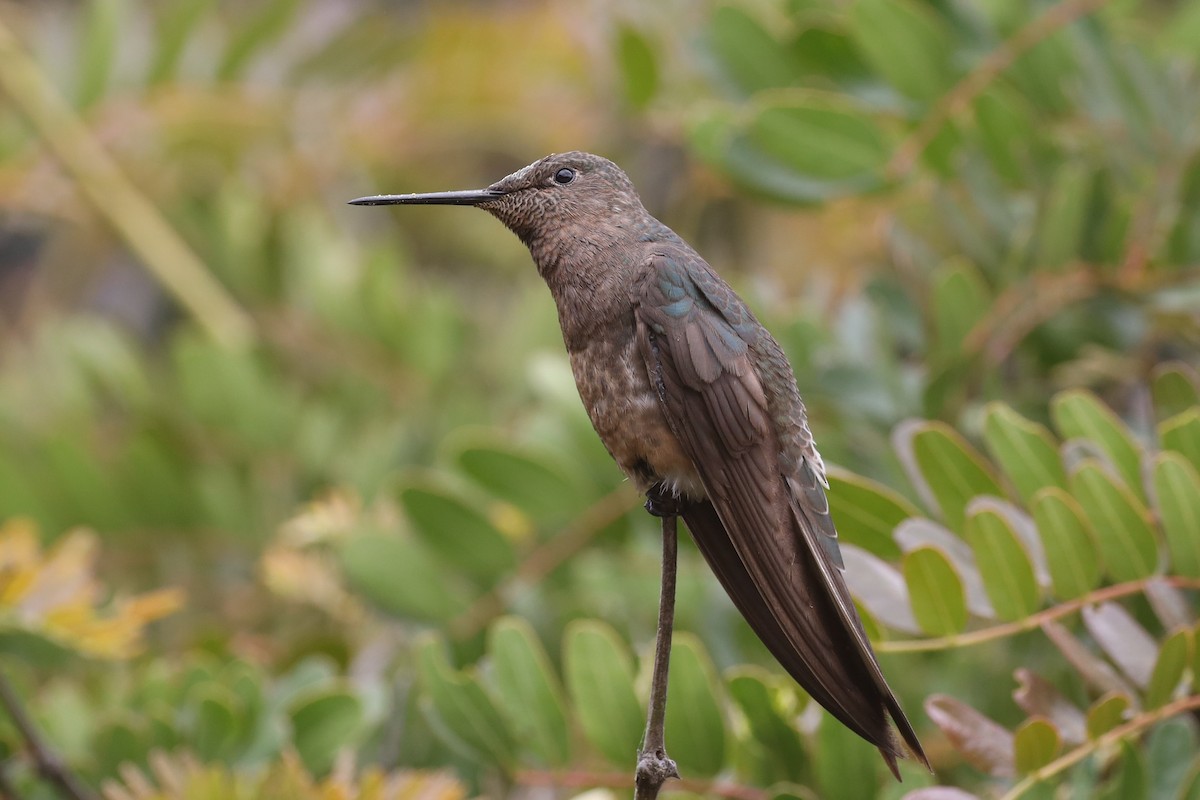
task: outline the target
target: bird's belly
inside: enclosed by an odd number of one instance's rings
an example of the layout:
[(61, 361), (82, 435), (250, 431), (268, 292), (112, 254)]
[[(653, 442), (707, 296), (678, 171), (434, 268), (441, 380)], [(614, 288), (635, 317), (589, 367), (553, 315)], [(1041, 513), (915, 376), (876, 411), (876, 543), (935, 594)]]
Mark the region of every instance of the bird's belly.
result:
[(704, 490), (691, 459), (687, 457), (664, 416), (635, 343), (631, 341), (623, 345), (610, 342), (594, 342), (570, 354), (572, 369), (581, 398), (597, 433), (617, 464), (643, 492), (660, 482), (676, 493), (695, 499), (703, 498)]

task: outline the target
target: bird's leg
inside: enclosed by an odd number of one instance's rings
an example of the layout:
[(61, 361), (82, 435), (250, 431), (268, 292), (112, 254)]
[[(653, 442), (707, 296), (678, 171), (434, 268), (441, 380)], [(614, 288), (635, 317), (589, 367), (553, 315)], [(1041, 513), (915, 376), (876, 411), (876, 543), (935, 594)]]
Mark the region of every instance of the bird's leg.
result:
[(679, 778), (676, 763), (666, 755), (664, 735), (669, 663), (672, 636), (676, 585), (677, 539), (677, 518), (682, 509), (681, 499), (656, 486), (648, 492), (646, 506), (648, 512), (661, 518), (663, 547), (659, 614), (647, 725), (638, 759), (635, 777), (635, 800), (652, 800), (657, 797), (662, 784), (669, 778)]

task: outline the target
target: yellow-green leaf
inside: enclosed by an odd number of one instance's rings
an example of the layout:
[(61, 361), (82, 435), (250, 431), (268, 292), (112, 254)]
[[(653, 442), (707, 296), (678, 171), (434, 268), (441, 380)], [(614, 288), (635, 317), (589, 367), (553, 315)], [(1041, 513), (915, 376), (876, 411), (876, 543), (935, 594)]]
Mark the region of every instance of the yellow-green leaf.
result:
[(1108, 573), (1117, 581), (1129, 581), (1144, 578), (1152, 574), (1158, 566), (1158, 549), (1146, 508), (1124, 483), (1113, 479), (1099, 462), (1089, 459), (1072, 472), (1070, 478), (1072, 493), (1079, 502), (1089, 519)]
[(1046, 487), (1067, 488), (1066, 476), (1055, 440), (1046, 428), (1025, 418), (1006, 405), (997, 402), (987, 405), (983, 426), (983, 437), (989, 453), (1012, 482), (1024, 502), (1030, 503), (1037, 492)]
[(1164, 450), (1175, 451), (1187, 458), (1194, 468), (1200, 471), (1200, 408), (1192, 408), (1162, 422), (1159, 427), (1159, 436)]
[(998, 617), (1005, 620), (1021, 619), (1036, 612), (1040, 606), (1040, 596), (1033, 567), (1027, 552), (1006, 519), (994, 510), (986, 509), (972, 514), (966, 521), (966, 537), (972, 548), (990, 602)]
[(1168, 636), (1161, 645), (1145, 694), (1145, 709), (1150, 710), (1160, 707), (1171, 700), (1174, 692), (1181, 682), (1191, 657), (1192, 639), (1191, 630), (1181, 629)]
[(1051, 404), (1051, 413), (1060, 432), (1064, 438), (1086, 439), (1095, 443), (1110, 460), (1125, 483), (1143, 501), (1145, 497), (1141, 476), (1141, 452), (1128, 430), (1115, 414), (1094, 395), (1084, 390), (1068, 390), (1055, 396)]
[(967, 611), (962, 581), (948, 558), (937, 548), (925, 546), (916, 549), (906, 554), (902, 563), (903, 574), (908, 587), (914, 616), (919, 624), (927, 633), (938, 636), (956, 634), (964, 629), (967, 619)]
[(1165, 419), (1184, 412), (1193, 407), (1200, 406), (1200, 377), (1193, 368), (1183, 362), (1169, 362), (1155, 367), (1151, 387), (1155, 409), (1160, 419)]
[(425, 710), (433, 727), (447, 743), (466, 756), (492, 764), (506, 766), (515, 761), (515, 743), (506, 723), (478, 682), (473, 678), (452, 668), (447, 659), (441, 643), (431, 634), (423, 637), (418, 647), (417, 658), (420, 679), (424, 690)]
[(918, 100), (931, 102), (950, 86), (956, 75), (950, 56), (953, 49), (946, 27), (929, 6), (918, 4), (909, 0), (860, 0), (852, 5), (850, 18), (853, 35), (866, 60), (886, 79), (902, 92)]
[(633, 689), (633, 669), (628, 650), (611, 627), (596, 620), (581, 620), (570, 624), (565, 633), (564, 656), (566, 681), (585, 735), (613, 765), (625, 765), (637, 751), (644, 723), (641, 707)]
[(1039, 769), (1054, 760), (1062, 746), (1061, 737), (1057, 729), (1045, 718), (1035, 717), (1025, 721), (1015, 732), (1014, 741), (1014, 764), (1018, 774), (1025, 774)]
[(1093, 704), (1087, 712), (1087, 731), (1089, 739), (1096, 739), (1124, 722), (1130, 707), (1130, 698), (1123, 694), (1108, 693)]
[(843, 543), (856, 545), (886, 560), (897, 560), (902, 554), (893, 537), (894, 528), (903, 520), (921, 515), (919, 511), (905, 498), (890, 488), (869, 479), (841, 469), (829, 469), (829, 500), (831, 514)]
[(1200, 577), (1200, 478), (1195, 467), (1180, 454), (1173, 452), (1161, 452), (1155, 459), (1153, 482), (1160, 523), (1164, 533), (1170, 557), (1170, 573), (1182, 576)]
[(551, 668), (547, 655), (529, 623), (520, 617), (505, 616), (492, 625), (488, 635), (488, 652), (492, 664), (496, 690), (494, 696), (510, 721), (518, 743), (528, 747), (543, 764), (563, 767), (570, 759), (570, 733), (561, 690)]
[(717, 774), (723, 768), (725, 755), (725, 725), (721, 710), (723, 703), (715, 670), (700, 641), (691, 634), (677, 632), (673, 639), (669, 670), (668, 699), (666, 711), (666, 744), (669, 752), (684, 773), (707, 777)]
[(905, 422), (895, 430), (894, 438), (901, 458), (913, 481), (926, 488), (937, 504), (948, 527), (955, 531), (961, 532), (965, 517), (966, 506), (975, 497), (981, 495), (1005, 496), (986, 461), (954, 430), (943, 422)]
[(1095, 536), (1081, 506), (1075, 498), (1060, 488), (1050, 487), (1039, 492), (1034, 496), (1031, 509), (1044, 550), (1054, 592), (1060, 599), (1071, 599), (1087, 593), (1098, 585), (1101, 574), (1101, 565)]

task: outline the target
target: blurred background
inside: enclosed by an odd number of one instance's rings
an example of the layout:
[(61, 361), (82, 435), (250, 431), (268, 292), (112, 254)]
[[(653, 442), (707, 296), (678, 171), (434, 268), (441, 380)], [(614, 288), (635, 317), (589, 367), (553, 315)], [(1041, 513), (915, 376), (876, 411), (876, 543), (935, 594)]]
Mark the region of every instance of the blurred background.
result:
[[(689, 241), (734, 285), (790, 354), (825, 461), (836, 465), (833, 498), (856, 590), (892, 681), (934, 760), (935, 777), (909, 766), (895, 785), (874, 752), (811, 708), (743, 626), (688, 541), (684, 546), (669, 745), (693, 794), (735, 797), (898, 797), (938, 783), (996, 797), (1197, 797), (1194, 720), (1152, 710), (1196, 700), (1195, 640), (1200, 434), (1196, 370), (1200, 332), (1200, 3), (1159, 0), (746, 0), (742, 2), (263, 0), (9, 0), (0, 4), (0, 666), (70, 770), (115, 797), (183, 796), (161, 787), (195, 786), (196, 796), (466, 797), (568, 797), (597, 786), (625, 795), (640, 728), (658, 593), (658, 530), (594, 437), (574, 390), (550, 298), (519, 241), (486, 214), (457, 208), (349, 208), (361, 194), (479, 188), (550, 152), (583, 148), (621, 163), (651, 211)], [(0, 721), (0, 795), (50, 797), (25, 735)], [(1000, 495), (1000, 535), (973, 535), (978, 495)], [(1081, 621), (1072, 611), (1118, 583), (1134, 598)], [(1038, 631), (1032, 615), (1048, 608), (1084, 654)], [(1079, 752), (1079, 767), (1020, 782), (1059, 755)], [(955, 635), (1015, 625), (963, 648)], [(1076, 583), (1058, 569), (1091, 555)], [(1134, 722), (1129, 737), (1101, 738), (1114, 725)]]

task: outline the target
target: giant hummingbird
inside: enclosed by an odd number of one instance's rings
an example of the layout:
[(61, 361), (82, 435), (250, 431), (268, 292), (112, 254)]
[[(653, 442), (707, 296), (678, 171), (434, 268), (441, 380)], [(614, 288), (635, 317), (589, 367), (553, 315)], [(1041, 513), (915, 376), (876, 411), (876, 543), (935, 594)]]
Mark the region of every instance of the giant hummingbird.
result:
[(646, 210), (627, 175), (608, 159), (578, 151), (547, 156), (481, 190), (366, 197), (350, 202), (361, 205), (436, 204), (476, 206), (489, 212), (515, 233), (528, 248), (553, 297), (578, 390), (594, 428), (621, 469), (649, 499), (647, 509), (660, 516), (682, 516), (701, 553), (748, 624), (789, 674), (833, 716), (878, 748), (897, 778), (896, 759), (906, 754), (888, 721), (894, 724), (910, 754), (929, 766), (917, 736), (884, 678), (849, 593), (828, 500), (825, 468), (814, 443), (790, 363), (779, 345), (735, 292), (693, 248)]

